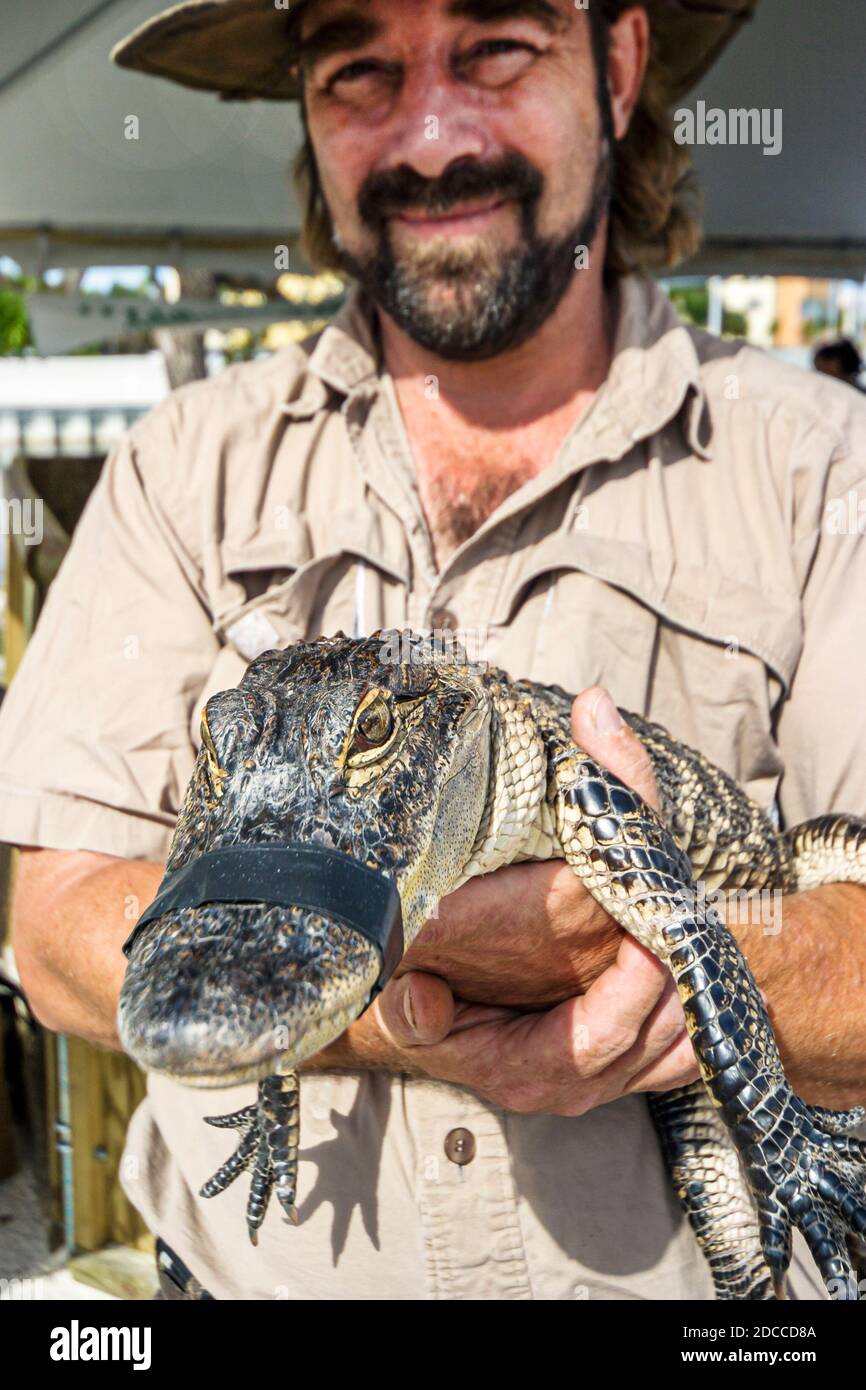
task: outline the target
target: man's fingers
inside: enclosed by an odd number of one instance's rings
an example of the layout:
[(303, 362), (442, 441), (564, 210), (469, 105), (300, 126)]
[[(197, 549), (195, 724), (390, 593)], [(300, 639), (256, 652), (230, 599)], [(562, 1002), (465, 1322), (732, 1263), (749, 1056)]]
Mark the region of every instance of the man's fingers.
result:
[(699, 1076), (697, 1063), (687, 1030), (684, 1012), (673, 979), (669, 977), (660, 1000), (642, 1028), (635, 1044), (622, 1060), (629, 1079), (624, 1084), (625, 1091), (656, 1089), (669, 1089), (675, 1085), (685, 1085)]
[(634, 732), (622, 719), (609, 693), (601, 687), (591, 687), (576, 698), (572, 708), (572, 733), (576, 743), (600, 764), (611, 771), (646, 800), (655, 810), (660, 810), (660, 801), (649, 754)]
[(670, 976), (666, 968), (648, 951), (626, 935), (621, 941), (616, 961), (593, 984), (582, 999), (583, 1020), (600, 1055), (609, 1054), (611, 1060), (626, 1053), (634, 1044), (642, 1028), (657, 1006), (665, 991)]
[[(502, 1040), (503, 1066), (514, 1058), (543, 1085), (546, 1076), (558, 1081), (570, 1074), (575, 1080), (592, 1081), (609, 1069), (622, 1063), (638, 1042), (642, 1030), (663, 998), (669, 977), (667, 970), (648, 952), (627, 937), (623, 937), (616, 962), (599, 977), (584, 996), (569, 1000), (545, 1013), (525, 1018), (531, 1039), (532, 1065), (528, 1067), (524, 1056), (527, 1039), (520, 1029), (504, 1030)], [(672, 1039), (665, 1038), (658, 1051)], [(631, 1074), (626, 1068), (624, 1080)]]
[(665, 1091), (691, 1084), (700, 1078), (700, 1072), (688, 1034), (684, 1031), (677, 1036), (663, 1055), (655, 1059), (633, 1077), (625, 1088), (626, 1093), (641, 1093), (649, 1091)]
[(455, 1005), (452, 993), (446, 982), (437, 976), (415, 971), (410, 971), (390, 981), (373, 1006), (381, 1029), (397, 1047), (407, 1047), (436, 1044), (447, 1036), (454, 1022)]

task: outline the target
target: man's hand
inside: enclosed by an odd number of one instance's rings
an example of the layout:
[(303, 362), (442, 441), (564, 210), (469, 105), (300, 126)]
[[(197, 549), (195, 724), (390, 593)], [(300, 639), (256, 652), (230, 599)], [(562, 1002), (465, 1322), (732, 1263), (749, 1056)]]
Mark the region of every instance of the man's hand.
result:
[[(376, 1004), (312, 1065), (324, 1067), (380, 1066), (463, 1085), (508, 1110), (576, 1115), (632, 1091), (668, 1089), (694, 1080), (698, 1074), (678, 997), (667, 969), (628, 937), (591, 898), (568, 866), (560, 863), (513, 866), (469, 883), (440, 905), (440, 917), (426, 925)], [(576, 742), (658, 808), (658, 798), (649, 757), (632, 731), (622, 722), (608, 693), (593, 687), (575, 700), (571, 725)], [(547, 1012), (517, 1012), (553, 1003)]]

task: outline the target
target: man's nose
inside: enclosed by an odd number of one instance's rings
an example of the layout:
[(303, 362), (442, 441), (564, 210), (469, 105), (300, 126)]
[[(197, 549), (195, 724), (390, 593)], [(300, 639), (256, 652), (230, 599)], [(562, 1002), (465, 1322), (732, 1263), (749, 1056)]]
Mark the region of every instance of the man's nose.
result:
[(466, 158), (479, 159), (489, 158), (494, 150), (493, 142), (484, 127), (482, 113), (473, 103), (462, 84), (452, 77), (438, 71), (425, 75), (414, 74), (406, 81), (387, 158), (391, 167), (408, 166), (424, 178), (437, 179), (455, 161)]

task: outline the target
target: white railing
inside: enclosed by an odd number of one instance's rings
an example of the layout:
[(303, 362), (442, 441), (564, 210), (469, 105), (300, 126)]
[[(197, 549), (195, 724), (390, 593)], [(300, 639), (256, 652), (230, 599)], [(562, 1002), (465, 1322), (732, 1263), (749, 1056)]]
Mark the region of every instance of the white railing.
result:
[(140, 405), (58, 409), (8, 406), (4, 404), (0, 409), (0, 467), (20, 454), (36, 457), (78, 457), (107, 454), (124, 432), (149, 409)]

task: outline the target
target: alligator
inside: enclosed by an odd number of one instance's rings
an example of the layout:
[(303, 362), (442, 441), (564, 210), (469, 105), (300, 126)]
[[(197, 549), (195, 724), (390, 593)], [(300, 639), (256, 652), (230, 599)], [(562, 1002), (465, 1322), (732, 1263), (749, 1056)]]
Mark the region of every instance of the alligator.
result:
[(144, 1067), (197, 1087), (259, 1082), (255, 1103), (209, 1123), (238, 1131), (236, 1150), (201, 1190), (211, 1198), (249, 1170), (248, 1229), (254, 1244), (273, 1191), (290, 1221), (296, 1221), (300, 1067), (362, 1014), (441, 899), (472, 877), (516, 861), (562, 858), (608, 915), (667, 966), (675, 980), (702, 1080), (648, 1100), (674, 1187), (712, 1272), (717, 1299), (782, 1299), (794, 1227), (802, 1232), (831, 1297), (856, 1301), (866, 1225), (866, 1145), (852, 1132), (864, 1121), (863, 1109), (832, 1112), (799, 1099), (786, 1079), (765, 1003), (739, 946), (715, 910), (716, 892), (799, 891), (829, 882), (866, 883), (866, 820), (828, 814), (782, 834), (726, 773), (640, 715), (620, 711), (649, 752), (660, 796), (660, 813), (574, 743), (570, 729), (571, 696), (559, 688), (516, 679), (424, 634), (384, 631), (362, 640), (339, 635), (264, 653), (250, 665), (238, 687), (213, 696), (202, 711), (201, 746), (172, 841), (162, 888), (125, 945), (128, 963), (118, 1009), (123, 1046)]

